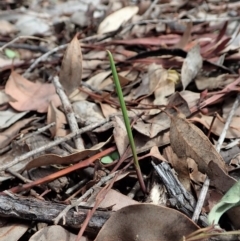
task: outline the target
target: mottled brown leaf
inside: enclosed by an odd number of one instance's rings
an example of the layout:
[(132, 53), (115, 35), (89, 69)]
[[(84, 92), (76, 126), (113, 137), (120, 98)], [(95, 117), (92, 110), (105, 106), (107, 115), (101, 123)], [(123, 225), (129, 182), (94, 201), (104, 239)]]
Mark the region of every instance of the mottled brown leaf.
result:
[[(165, 241), (182, 240), (182, 237), (188, 235), (193, 232), (200, 228), (186, 216), (176, 210), (157, 205), (149, 204), (137, 204), (135, 205), (130, 205), (119, 210), (111, 215), (111, 216), (104, 225), (95, 240), (96, 241), (124, 241), (126, 240), (131, 241), (135, 240), (142, 241), (148, 240), (149, 241)], [(177, 225), (175, 224), (177, 219)]]
[(198, 165), (199, 170), (203, 173), (208, 175), (211, 181), (211, 185), (213, 185), (222, 192), (226, 192), (236, 181), (227, 174), (225, 163), (222, 158), (216, 150), (205, 134), (197, 127), (189, 122), (184, 118), (179, 115), (171, 118), (170, 133), (170, 142), (173, 150), (177, 155), (179, 157), (189, 157), (195, 160)]
[(67, 94), (68, 95), (70, 95), (74, 90), (80, 86), (82, 75), (82, 54), (80, 44), (77, 38), (77, 33), (67, 48), (62, 61), (62, 65), (61, 67), (59, 80)]
[(197, 75), (200, 70), (201, 70), (203, 62), (200, 52), (200, 47), (197, 43), (188, 53), (187, 56), (184, 61), (182, 66), (181, 73), (182, 83), (184, 91), (188, 85)]

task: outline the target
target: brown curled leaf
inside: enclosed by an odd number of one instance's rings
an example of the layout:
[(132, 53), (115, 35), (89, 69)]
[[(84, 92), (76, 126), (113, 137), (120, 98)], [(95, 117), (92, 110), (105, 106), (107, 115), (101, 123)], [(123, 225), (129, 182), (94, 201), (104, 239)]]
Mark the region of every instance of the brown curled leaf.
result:
[(77, 88), (79, 87), (81, 83), (82, 73), (82, 54), (81, 47), (76, 34), (75, 36), (68, 46), (65, 53), (62, 61), (62, 65), (61, 67), (59, 80), (68, 96)]
[(212, 180), (210, 184), (215, 186), (219, 190), (225, 193), (236, 181), (227, 174), (226, 166), (222, 158), (215, 148), (204, 133), (197, 127), (179, 115), (171, 117), (170, 134), (170, 141), (172, 148), (178, 157), (189, 157), (195, 160), (198, 165), (199, 170), (203, 173), (208, 175), (209, 179)]

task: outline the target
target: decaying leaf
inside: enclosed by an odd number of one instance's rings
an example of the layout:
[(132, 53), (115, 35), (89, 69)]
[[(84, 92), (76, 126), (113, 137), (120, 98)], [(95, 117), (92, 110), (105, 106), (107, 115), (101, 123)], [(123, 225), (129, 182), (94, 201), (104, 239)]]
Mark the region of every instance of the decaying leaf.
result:
[(14, 102), (16, 100), (14, 98), (6, 94), (4, 90), (3, 90), (1, 91), (0, 92), (0, 105), (2, 105), (8, 103), (10, 101)]
[(60, 110), (56, 108), (52, 102), (51, 101), (48, 109), (47, 120), (47, 124), (49, 124), (54, 122), (56, 123), (52, 128), (51, 126), (50, 131), (52, 135), (52, 137), (58, 136), (58, 137), (67, 135), (69, 131), (68, 132), (65, 128), (64, 130), (64, 125), (67, 124), (66, 116)]
[(29, 81), (14, 71), (12, 71), (6, 84), (5, 90), (6, 94), (7, 94), (14, 98), (17, 101), (9, 102), (12, 107), (17, 110), (20, 111), (35, 110), (42, 113), (47, 111), (50, 101), (53, 101), (55, 106), (61, 105), (61, 102), (57, 94), (56, 95), (55, 87), (51, 84), (37, 82), (33, 82)]
[(190, 109), (196, 106), (199, 101), (200, 95), (201, 94), (197, 93), (191, 91), (185, 90), (186, 91), (181, 91), (180, 94), (185, 101), (187, 102), (189, 109)]
[(179, 48), (184, 49), (184, 48), (188, 43), (191, 39), (192, 23), (193, 22), (190, 22), (186, 24), (186, 27), (183, 35), (179, 42), (175, 45), (175, 48)]
[(188, 85), (197, 75), (200, 70), (201, 70), (203, 61), (200, 52), (200, 47), (197, 43), (188, 53), (186, 58), (183, 63), (181, 71), (181, 76), (183, 88), (185, 90)]
[(189, 157), (195, 160), (198, 165), (199, 170), (204, 174), (206, 173), (211, 180), (211, 184), (224, 193), (236, 182), (235, 179), (231, 178), (227, 173), (225, 164), (222, 158), (216, 150), (205, 134), (197, 127), (189, 122), (183, 117), (178, 115), (171, 118), (170, 133), (170, 142), (173, 150), (177, 155), (179, 157)]
[[(240, 117), (233, 117), (230, 125), (226, 133), (226, 138), (238, 138), (240, 135), (240, 130), (239, 125)], [(225, 120), (219, 116), (218, 115), (216, 119), (215, 119), (213, 124), (211, 128), (211, 132), (218, 136), (222, 135), (221, 134), (225, 124)], [(208, 129), (210, 129), (211, 124), (214, 117), (212, 116), (208, 116), (200, 114), (198, 115), (200, 116), (196, 116), (192, 118), (191, 117), (191, 121), (200, 123), (206, 127)]]
[[(181, 240), (185, 236), (199, 229), (199, 227), (194, 223), (186, 216), (179, 212), (173, 209), (168, 208), (161, 206), (150, 204), (138, 204), (125, 207), (119, 210), (111, 216), (100, 231), (95, 241), (101, 241), (114, 240), (119, 241), (132, 240), (144, 241), (148, 240), (155, 241), (166, 241)], [(176, 220), (178, 221), (176, 226)]]
[(3, 241), (16, 240), (20, 240), (24, 233), (29, 229), (30, 225), (30, 224), (25, 223), (21, 221), (15, 222), (17, 221), (11, 222), (13, 221), (8, 222), (7, 223), (5, 218), (1, 218), (0, 222), (1, 222), (0, 236), (0, 240)]
[[(124, 207), (135, 204), (138, 204), (138, 202), (123, 194), (113, 189), (110, 189), (107, 193), (104, 199), (101, 203), (99, 207), (104, 208), (112, 207), (112, 211), (116, 211)], [(96, 188), (96, 193), (95, 193), (89, 198), (87, 202), (89, 206), (93, 206), (96, 200), (96, 197), (101, 188)]]
[(73, 107), (74, 112), (78, 117), (79, 122), (83, 123), (86, 125), (88, 125), (102, 121), (104, 118), (101, 110), (99, 106), (95, 103), (90, 102), (85, 100), (80, 100), (82, 101), (77, 101), (73, 103), (72, 107)]
[[(71, 241), (75, 241), (77, 236), (76, 235), (71, 233), (67, 230), (58, 225), (53, 225), (51, 226), (45, 227), (41, 229), (32, 236), (29, 240), (30, 241), (36, 241), (40, 240), (45, 241), (58, 240)], [(87, 238), (82, 237), (81, 240), (82, 241), (87, 241)]]
[(176, 172), (179, 180), (186, 190), (190, 192), (191, 188), (191, 185), (189, 175), (189, 169), (187, 163), (186, 158), (181, 158), (183, 159), (178, 158), (176, 154), (173, 151), (170, 145), (164, 149), (164, 155)]
[[(230, 97), (229, 95), (229, 98), (225, 99), (224, 102), (222, 109), (222, 116), (224, 120), (225, 118), (225, 121), (228, 117), (234, 103), (236, 98), (235, 96)], [(240, 107), (239, 105), (234, 113), (234, 117), (232, 118), (236, 117), (240, 117)], [(231, 123), (232, 125), (232, 122)]]
[[(148, 132), (149, 133), (148, 136), (152, 137), (150, 138), (154, 137), (160, 132), (170, 127), (170, 119), (168, 115), (166, 113), (162, 112), (146, 122), (151, 123), (148, 130), (141, 129), (145, 131), (144, 132), (144, 133), (139, 130), (138, 131), (144, 134)], [(190, 115), (190, 110), (189, 110), (187, 102), (184, 100), (178, 92), (175, 92), (169, 99), (168, 107), (166, 110), (169, 114), (174, 115), (177, 113), (173, 107), (175, 107), (185, 115), (188, 116)], [(146, 123), (144, 128), (147, 129), (147, 126)]]
[(117, 30), (123, 23), (128, 21), (129, 20), (138, 12), (139, 8), (136, 6), (128, 6), (126, 7), (121, 9), (111, 14), (104, 19), (100, 24), (98, 30), (98, 34), (102, 34), (113, 31)]
[(6, 146), (16, 137), (20, 130), (21, 129), (27, 125), (34, 120), (36, 120), (36, 117), (31, 117), (33, 118), (27, 118), (20, 120), (15, 123), (10, 127), (4, 131), (0, 133), (0, 148), (4, 148)]
[[(111, 136), (107, 141), (103, 142), (100, 142), (92, 147), (83, 151), (78, 152), (66, 156), (53, 154), (44, 154), (36, 158), (32, 157), (23, 162), (19, 162), (19, 163), (11, 167), (11, 170), (15, 172), (20, 172), (27, 169), (28, 170), (32, 168), (43, 166), (47, 166), (53, 164), (71, 164), (77, 162), (82, 159), (86, 158), (87, 156), (95, 154), (100, 149), (106, 145), (111, 140)], [(9, 154), (9, 153), (5, 155), (0, 156), (0, 159), (1, 165), (7, 165), (7, 164), (12, 162), (15, 157), (18, 156), (22, 155), (28, 151), (30, 150), (23, 150), (23, 148), (17, 148), (19, 149), (15, 150)], [(4, 171), (3, 171), (1, 172), (0, 173), (0, 181), (3, 181), (8, 179), (12, 177), (12, 175), (8, 174)]]
[(11, 108), (8, 108), (8, 109), (4, 111), (0, 111), (0, 130), (1, 130), (8, 127), (20, 119), (29, 112), (18, 112)]
[(128, 136), (127, 135), (127, 131), (125, 125), (123, 121), (120, 117), (116, 116), (114, 118), (114, 129), (113, 133), (114, 137), (118, 150), (118, 151), (121, 157), (123, 155), (126, 149), (129, 144)]
[(198, 170), (198, 166), (195, 161), (191, 158), (187, 158), (187, 165), (189, 170), (191, 170), (191, 171), (189, 175), (191, 180), (195, 183), (199, 185), (201, 185), (202, 182), (203, 184), (206, 178), (206, 174), (204, 174), (199, 171)]
[(234, 81), (236, 76), (231, 76), (227, 74), (223, 74), (216, 77), (208, 77), (198, 76), (195, 81), (196, 85), (199, 90), (203, 90), (206, 89), (211, 90), (219, 88), (222, 88), (231, 83)]
[(82, 54), (81, 47), (76, 34), (72, 41), (71, 42), (68, 46), (64, 55), (60, 72), (59, 80), (62, 85), (68, 96), (77, 88), (79, 87), (81, 83), (82, 73)]

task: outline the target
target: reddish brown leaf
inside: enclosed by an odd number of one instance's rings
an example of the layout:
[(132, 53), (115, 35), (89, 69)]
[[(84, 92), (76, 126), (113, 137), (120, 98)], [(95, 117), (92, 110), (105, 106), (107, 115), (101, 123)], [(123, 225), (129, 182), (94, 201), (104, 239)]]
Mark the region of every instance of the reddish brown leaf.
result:
[(98, 28), (98, 34), (102, 34), (117, 30), (123, 23), (128, 21), (129, 20), (135, 15), (136, 15), (139, 9), (137, 6), (128, 6), (124, 8), (122, 8), (112, 13), (105, 18), (100, 24)]
[(5, 92), (17, 101), (11, 101), (10, 104), (13, 108), (19, 111), (35, 110), (39, 112), (46, 112), (50, 101), (54, 101), (53, 102), (55, 106), (60, 106), (61, 102), (57, 94), (56, 95), (55, 87), (51, 84), (46, 84), (48, 83), (43, 84), (39, 82), (33, 82), (29, 81), (14, 71), (12, 71), (11, 75), (10, 75), (5, 88)]
[(163, 45), (173, 45), (178, 43), (180, 38), (179, 35), (169, 34), (170, 35), (156, 37), (140, 38), (121, 40), (114, 40), (108, 43), (109, 44), (116, 44), (133, 45), (154, 45), (158, 46)]

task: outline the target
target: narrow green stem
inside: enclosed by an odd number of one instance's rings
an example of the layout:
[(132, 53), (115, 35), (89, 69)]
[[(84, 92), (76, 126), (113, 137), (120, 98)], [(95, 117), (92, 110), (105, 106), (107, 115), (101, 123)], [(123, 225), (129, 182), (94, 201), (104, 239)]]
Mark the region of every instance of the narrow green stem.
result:
[(146, 190), (142, 175), (139, 164), (137, 154), (135, 145), (131, 128), (126, 106), (123, 95), (121, 86), (119, 80), (115, 65), (111, 52), (107, 50), (108, 56), (109, 56), (110, 64), (113, 76), (114, 82), (116, 87), (117, 93), (119, 100), (126, 128), (130, 145), (132, 150), (133, 157), (137, 175), (142, 189), (145, 194)]

